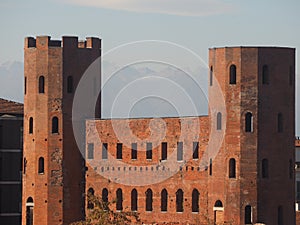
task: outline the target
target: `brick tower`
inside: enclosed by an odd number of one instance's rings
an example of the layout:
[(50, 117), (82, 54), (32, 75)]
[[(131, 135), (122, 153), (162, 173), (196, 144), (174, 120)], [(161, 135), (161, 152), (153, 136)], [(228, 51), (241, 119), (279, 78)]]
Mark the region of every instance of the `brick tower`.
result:
[[(210, 116), (214, 122), (211, 128), (221, 132), (225, 129), (224, 138), (219, 152), (212, 162), (212, 171), (208, 179), (208, 205), (210, 216), (217, 222), (226, 222), (236, 224), (251, 224), (258, 223), (283, 225), (284, 224), (295, 224), (294, 193), (294, 153), (295, 95), (295, 49), (289, 48), (263, 47), (226, 47), (210, 49), (209, 55), (210, 77), (209, 99), (210, 107)], [(222, 91), (223, 98), (215, 98), (217, 89)], [(223, 100), (226, 107), (225, 111), (219, 110)]]
[[(66, 224), (81, 219), (84, 215), (84, 201), (83, 196), (85, 185), (84, 181), (85, 163), (74, 138), (72, 126), (72, 104), (75, 91), (80, 79), (90, 64), (101, 55), (101, 40), (97, 38), (87, 38), (86, 41), (78, 42), (78, 37), (63, 37), (61, 41), (52, 40), (47, 36), (40, 36), (35, 39), (30, 37), (25, 39), (25, 54), (24, 61), (25, 87), (24, 110), (24, 157), (22, 225), (28, 225), (39, 224), (48, 225)], [(100, 116), (100, 107), (97, 107), (96, 116)], [(95, 82), (100, 85), (100, 73)]]

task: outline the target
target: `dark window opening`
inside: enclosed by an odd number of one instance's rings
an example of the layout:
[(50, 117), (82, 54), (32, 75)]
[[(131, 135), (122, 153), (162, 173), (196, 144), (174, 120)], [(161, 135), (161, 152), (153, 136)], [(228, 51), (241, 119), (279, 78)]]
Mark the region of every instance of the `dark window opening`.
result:
[(117, 189), (116, 194), (116, 210), (123, 210), (123, 200), (122, 189), (118, 188), (120, 189)]
[(146, 146), (146, 159), (150, 160), (151, 158), (152, 160), (152, 143), (147, 143)]
[(278, 222), (278, 225), (283, 225), (283, 208), (284, 207), (280, 206), (278, 208), (278, 220), (277, 218)]
[(198, 190), (196, 189), (194, 189), (192, 193), (192, 212), (199, 212), (199, 195), (200, 195)]
[(167, 190), (165, 189), (163, 189), (161, 193), (161, 210), (162, 212), (166, 212), (167, 210), (168, 194)]
[(138, 194), (136, 189), (133, 189), (131, 192), (131, 211), (137, 211), (138, 207)]
[(229, 178), (236, 178), (236, 160), (233, 158), (232, 157), (229, 161)]
[(211, 65), (210, 70), (210, 86), (214, 85), (213, 84), (213, 68)]
[(88, 143), (88, 159), (94, 159), (94, 143)]
[(132, 143), (131, 146), (131, 159), (135, 159), (133, 160), (137, 159), (137, 143)]
[(27, 77), (25, 77), (24, 80), (24, 94), (26, 94), (27, 90)]
[(180, 188), (178, 191), (177, 189), (176, 196), (176, 212), (183, 212), (183, 192)]
[(235, 65), (231, 65), (230, 68), (230, 84), (236, 84), (236, 66)]
[(52, 120), (52, 133), (55, 134), (56, 133), (57, 135), (59, 127), (58, 121), (59, 122), (57, 117), (53, 117)]
[(245, 224), (252, 224), (252, 209), (250, 205), (247, 205), (245, 208)]
[(221, 130), (222, 128), (222, 115), (219, 111), (217, 114), (217, 130)]
[(262, 77), (262, 84), (269, 84), (269, 70), (267, 65), (265, 65), (263, 66)]
[(44, 174), (44, 158), (42, 157), (40, 157), (38, 163), (38, 173), (40, 174)]
[(183, 142), (177, 142), (177, 161), (182, 161), (183, 159)]
[(213, 164), (212, 159), (210, 159), (209, 166), (209, 175), (212, 176), (212, 162)]
[(108, 144), (106, 143), (102, 143), (102, 159), (108, 159)]
[(116, 153), (117, 157), (116, 155), (117, 159), (122, 159), (122, 143), (117, 143), (117, 155)]
[(72, 76), (68, 76), (67, 79), (67, 93), (72, 93), (73, 91), (73, 77)]
[(89, 188), (88, 191), (88, 199), (87, 208), (89, 209), (93, 209), (94, 208), (94, 204), (93, 204), (92, 200), (94, 197), (94, 189), (93, 188)]
[(105, 187), (102, 191), (102, 198), (103, 204), (104, 206), (103, 205), (104, 210), (108, 210), (108, 191)]
[(45, 85), (45, 80), (44, 76), (40, 76), (39, 79), (39, 93), (45, 93), (44, 87)]
[(151, 211), (153, 210), (152, 206), (153, 198), (153, 193), (151, 189), (147, 189), (146, 194), (146, 211)]
[(34, 206), (33, 199), (30, 197), (29, 197), (26, 202), (26, 225), (33, 225), (33, 212)]
[(32, 134), (33, 132), (33, 119), (31, 116), (29, 119), (29, 134)]
[(193, 159), (199, 159), (199, 142), (193, 142)]
[[(26, 158), (24, 158), (23, 163), (23, 173), (26, 174), (27, 161)], [(2, 168), (1, 167), (1, 169), (2, 169)]]
[(215, 207), (219, 207), (219, 208), (223, 207), (222, 201), (218, 200), (215, 202), (214, 208)]
[(277, 128), (279, 133), (283, 132), (283, 115), (280, 113), (278, 113), (277, 122)]
[(162, 142), (161, 147), (162, 151), (161, 152), (161, 160), (167, 160), (167, 142)]
[(262, 162), (262, 178), (268, 178), (269, 176), (269, 170), (268, 159), (263, 159)]
[(253, 118), (252, 113), (248, 112), (247, 112), (245, 116), (245, 132), (253, 132)]

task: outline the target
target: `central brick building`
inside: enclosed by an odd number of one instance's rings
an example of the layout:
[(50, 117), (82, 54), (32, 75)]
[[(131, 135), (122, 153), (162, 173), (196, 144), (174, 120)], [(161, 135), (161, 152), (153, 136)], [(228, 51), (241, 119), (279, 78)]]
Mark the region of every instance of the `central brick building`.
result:
[[(173, 224), (253, 224), (257, 223), (272, 224), (295, 224), (294, 193), (294, 150), (295, 98), (295, 49), (271, 47), (244, 47), (214, 48), (209, 51), (209, 116), (174, 118), (106, 119), (94, 119), (84, 118), (78, 123), (85, 123), (85, 133), (82, 138), (85, 143), (85, 151), (82, 158), (74, 138), (71, 121), (71, 107), (77, 85), (84, 71), (100, 55), (100, 39), (88, 39), (83, 43), (78, 43), (76, 38), (64, 37), (63, 42), (51, 41), (49, 37), (39, 37), (35, 39), (26, 38), (25, 55), (25, 81), (27, 86), (24, 105), (24, 155), (27, 161), (27, 171), (23, 178), (23, 224), (68, 224), (81, 218), (90, 211), (83, 197), (83, 193), (92, 193), (107, 201), (116, 200), (115, 210), (137, 211), (142, 221), (146, 223)], [(41, 93), (39, 88), (42, 83), (45, 88)], [(96, 116), (100, 108), (96, 107)], [(40, 81), (41, 74), (45, 80)]]

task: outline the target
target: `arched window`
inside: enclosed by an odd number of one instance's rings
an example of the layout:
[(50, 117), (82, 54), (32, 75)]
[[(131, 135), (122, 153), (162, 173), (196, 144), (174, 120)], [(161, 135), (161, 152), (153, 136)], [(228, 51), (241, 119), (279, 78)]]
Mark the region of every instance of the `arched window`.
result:
[(222, 116), (221, 112), (218, 112), (217, 115), (217, 130), (221, 130), (222, 128)]
[(153, 210), (152, 206), (153, 198), (153, 193), (151, 189), (147, 189), (146, 194), (146, 211), (151, 211)]
[(215, 202), (214, 208), (215, 207), (219, 208), (223, 207), (222, 201), (218, 200)]
[(104, 203), (108, 203), (108, 192), (107, 188), (104, 188), (102, 191), (102, 200)]
[(44, 87), (45, 85), (45, 80), (44, 76), (40, 76), (39, 79), (39, 93), (45, 93)]
[(177, 189), (176, 196), (176, 212), (183, 212), (183, 192), (180, 188), (178, 191)]
[(267, 65), (264, 65), (262, 71), (263, 69), (262, 74), (262, 84), (269, 84), (269, 70)]
[(72, 76), (68, 76), (67, 79), (67, 93), (72, 93), (73, 91), (73, 77)]
[(42, 157), (40, 157), (38, 163), (38, 173), (40, 174), (44, 174), (44, 158)]
[(231, 65), (230, 68), (230, 84), (236, 84), (236, 66), (235, 65)]
[(163, 189), (161, 193), (161, 210), (162, 212), (166, 212), (167, 210), (168, 197), (168, 193), (166, 189)]
[(28, 197), (28, 198), (26, 202), (26, 225), (33, 225), (33, 215), (34, 203), (32, 197)]
[(269, 167), (268, 163), (268, 159), (263, 159), (262, 162), (262, 178), (268, 178), (269, 176), (269, 168), (267, 167)]
[(278, 214), (277, 217), (278, 215), (277, 221), (278, 219), (278, 225), (283, 225), (283, 208), (284, 207), (280, 206), (278, 208)]
[(116, 210), (123, 210), (123, 200), (122, 189), (118, 188), (120, 189), (117, 189), (116, 194), (116, 200), (117, 198), (116, 203)]
[(52, 120), (52, 133), (58, 133), (59, 128), (58, 119), (57, 117), (53, 117)]
[(198, 190), (196, 189), (194, 189), (192, 193), (192, 212), (199, 212), (199, 195), (200, 195)]
[(213, 68), (211, 65), (210, 70), (210, 86), (214, 85), (213, 84)]
[(29, 134), (32, 134), (33, 132), (33, 119), (31, 116), (29, 119)]
[(247, 112), (245, 116), (245, 132), (253, 132), (253, 117), (251, 112)]
[(236, 160), (233, 158), (232, 157), (229, 161), (229, 178), (236, 178)]
[(138, 207), (138, 194), (136, 189), (133, 189), (131, 192), (131, 211), (137, 211)]
[(278, 113), (277, 120), (277, 126), (278, 132), (283, 132), (283, 115), (280, 113)]
[(252, 209), (250, 205), (247, 205), (245, 208), (245, 224), (252, 224)]
[(94, 205), (92, 201), (90, 200), (93, 198), (94, 194), (94, 189), (93, 188), (89, 188), (88, 191), (88, 199), (87, 208), (89, 209), (93, 209), (94, 207)]

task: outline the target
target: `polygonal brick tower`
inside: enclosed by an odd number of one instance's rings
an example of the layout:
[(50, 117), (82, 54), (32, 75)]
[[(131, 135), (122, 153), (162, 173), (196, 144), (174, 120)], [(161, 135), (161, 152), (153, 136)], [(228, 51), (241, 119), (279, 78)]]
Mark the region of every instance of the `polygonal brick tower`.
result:
[[(211, 110), (209, 115), (216, 121), (211, 128), (220, 132), (224, 131), (224, 138), (220, 150), (217, 155), (212, 161), (212, 171), (208, 179), (208, 204), (210, 215), (217, 222), (226, 222), (230, 224), (250, 224), (261, 223), (274, 225), (295, 224), (294, 193), (294, 157), (295, 95), (295, 49), (289, 48), (265, 47), (226, 47), (210, 49), (209, 56), (210, 75), (209, 102)], [(215, 93), (220, 89), (224, 97), (217, 98)], [(226, 108), (223, 112), (219, 108), (225, 104)]]
[[(74, 221), (82, 219), (84, 215), (84, 201), (83, 196), (85, 185), (84, 181), (85, 163), (74, 138), (72, 126), (72, 108), (74, 93), (80, 79), (89, 65), (101, 56), (101, 40), (97, 38), (88, 38), (82, 42), (78, 42), (78, 37), (63, 37), (61, 41), (52, 40), (47, 36), (40, 36), (35, 39), (30, 37), (25, 39), (25, 54), (24, 61), (25, 87), (24, 110), (24, 157), (22, 225), (47, 225), (68, 224)], [(100, 85), (101, 80), (100, 73), (95, 83)], [(97, 107), (96, 115), (100, 117), (100, 107)], [(93, 89), (89, 88), (87, 92)]]

